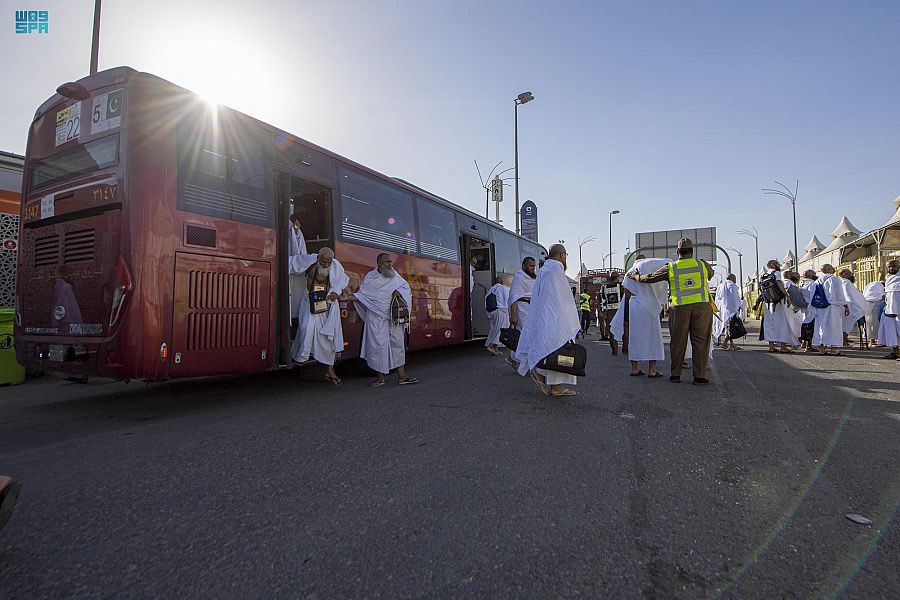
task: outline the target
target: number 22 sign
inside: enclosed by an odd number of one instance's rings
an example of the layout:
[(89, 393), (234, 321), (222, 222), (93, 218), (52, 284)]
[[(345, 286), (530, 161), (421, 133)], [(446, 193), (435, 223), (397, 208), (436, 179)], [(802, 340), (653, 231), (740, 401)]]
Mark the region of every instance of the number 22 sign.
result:
[(56, 117), (56, 132), (55, 145), (58, 146), (79, 137), (80, 133), (80, 125), (81, 103), (80, 101), (57, 112)]

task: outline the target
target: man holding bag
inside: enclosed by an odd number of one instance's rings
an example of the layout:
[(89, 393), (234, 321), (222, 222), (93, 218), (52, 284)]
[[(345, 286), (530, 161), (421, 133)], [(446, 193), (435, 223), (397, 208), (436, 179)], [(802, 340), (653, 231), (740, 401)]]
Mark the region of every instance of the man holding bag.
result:
[(565, 274), (567, 253), (563, 244), (555, 244), (550, 248), (548, 260), (538, 272), (532, 292), (528, 318), (523, 327), (516, 353), (519, 362), (518, 371), (521, 376), (530, 375), (543, 393), (554, 396), (574, 396), (576, 392), (568, 387), (578, 384), (576, 376), (540, 368), (538, 364), (565, 344), (575, 339), (581, 329), (578, 307), (572, 302), (571, 290)]

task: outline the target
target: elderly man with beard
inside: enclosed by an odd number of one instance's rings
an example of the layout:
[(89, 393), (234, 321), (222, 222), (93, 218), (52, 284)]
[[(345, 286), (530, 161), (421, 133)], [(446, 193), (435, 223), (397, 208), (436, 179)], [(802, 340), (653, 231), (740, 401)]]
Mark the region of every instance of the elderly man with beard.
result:
[(408, 323), (395, 323), (392, 314), (392, 303), (402, 300), (408, 309), (412, 306), (410, 285), (394, 270), (391, 255), (382, 252), (376, 259), (377, 267), (365, 276), (358, 290), (353, 294), (349, 294), (347, 298), (355, 301), (355, 308), (365, 323), (362, 344), (361, 356), (377, 374), (376, 380), (369, 387), (380, 387), (386, 384), (384, 376), (396, 368), (400, 385), (416, 384), (420, 380), (405, 373), (405, 340)]
[(339, 261), (335, 259), (333, 250), (326, 247), (321, 249), (316, 257), (316, 262), (305, 272), (306, 292), (301, 297), (298, 330), (293, 342), (291, 352), (294, 363), (305, 363), (311, 356), (318, 362), (327, 366), (325, 379), (335, 385), (341, 385), (342, 381), (335, 373), (334, 366), (337, 353), (343, 350), (344, 344), (339, 304), (338, 300), (349, 283), (349, 279)]
[(885, 310), (880, 322), (877, 337), (879, 343), (887, 347), (891, 348), (891, 352), (882, 358), (900, 360), (900, 260), (894, 259), (887, 262), (887, 273), (885, 279)]
[[(509, 295), (508, 303), (510, 324), (522, 331), (528, 316), (533, 288), (536, 280), (536, 260), (532, 257), (526, 257), (522, 262), (522, 268), (514, 274)], [(515, 350), (511, 349), (506, 362), (518, 371), (519, 364)]]
[(550, 247), (549, 257), (537, 275), (533, 289), (532, 301), (529, 310), (529, 316), (522, 331), (517, 350), (517, 356), (520, 360), (518, 371), (520, 375), (530, 375), (545, 394), (555, 396), (573, 396), (576, 392), (565, 386), (577, 385), (577, 378), (572, 375), (536, 368), (538, 363), (569, 341), (574, 340), (580, 331), (580, 321), (577, 306), (572, 302), (569, 284), (565, 274), (567, 253), (563, 244), (556, 244)]

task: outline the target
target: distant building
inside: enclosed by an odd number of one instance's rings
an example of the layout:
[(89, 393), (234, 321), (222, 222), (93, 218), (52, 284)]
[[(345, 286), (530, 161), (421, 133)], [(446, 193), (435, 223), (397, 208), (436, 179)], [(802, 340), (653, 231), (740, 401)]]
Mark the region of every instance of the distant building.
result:
[(848, 267), (856, 276), (856, 285), (862, 289), (869, 283), (878, 279), (884, 268), (885, 263), (892, 258), (900, 257), (900, 195), (894, 201), (894, 214), (881, 226), (865, 233), (856, 228), (845, 215), (831, 234), (831, 242), (825, 247), (815, 235), (804, 249), (807, 253), (799, 260), (797, 270), (801, 273), (808, 269), (819, 271), (822, 265), (830, 264), (838, 270)]
[(14, 306), (15, 297), (15, 280), (17, 256), (19, 223), (24, 157), (14, 154), (0, 151), (0, 307)]

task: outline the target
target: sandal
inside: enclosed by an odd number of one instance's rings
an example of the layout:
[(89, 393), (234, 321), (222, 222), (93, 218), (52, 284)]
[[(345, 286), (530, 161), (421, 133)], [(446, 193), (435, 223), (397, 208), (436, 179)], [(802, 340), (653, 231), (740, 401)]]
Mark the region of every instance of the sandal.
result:
[(658, 372), (655, 373), (646, 375), (649, 378), (657, 378), (662, 377), (662, 374)]
[(551, 391), (550, 394), (552, 396), (575, 396), (577, 393), (573, 390), (569, 388), (563, 388), (562, 390), (556, 391)]
[(373, 388), (381, 387), (382, 386), (386, 385), (385, 381), (379, 381), (377, 380), (371, 383), (370, 383), (368, 387)]
[(335, 376), (326, 375), (325, 378), (326, 381), (330, 382), (336, 386), (340, 386), (343, 382), (339, 377)]
[(417, 384), (419, 381), (419, 379), (415, 377), (407, 377), (404, 379), (399, 381), (399, 385), (406, 385)]
[(549, 395), (550, 393), (548, 386), (540, 380), (538, 375), (532, 371), (530, 375), (533, 380), (539, 388), (545, 395)]
[(634, 372), (630, 373), (630, 376), (642, 376), (646, 373), (642, 370), (637, 371), (639, 372)]

